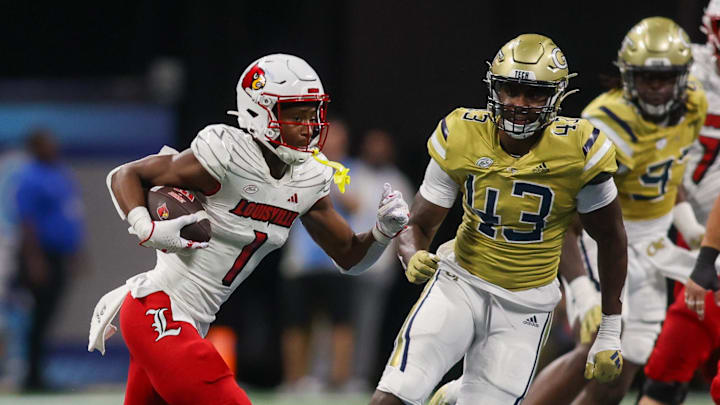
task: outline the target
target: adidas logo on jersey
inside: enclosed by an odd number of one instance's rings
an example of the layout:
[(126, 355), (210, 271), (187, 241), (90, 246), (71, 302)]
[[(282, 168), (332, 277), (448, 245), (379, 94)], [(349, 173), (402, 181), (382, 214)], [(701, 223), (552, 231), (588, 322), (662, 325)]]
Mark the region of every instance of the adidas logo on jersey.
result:
[(286, 201), (294, 203), (298, 203), (298, 198), (296, 193), (294, 194)]
[(524, 322), (523, 320), (523, 324), (531, 326), (538, 328), (539, 326), (537, 319), (535, 315), (533, 315), (525, 320)]
[(549, 172), (549, 168), (547, 166), (545, 162), (542, 163), (533, 169), (533, 173), (538, 174), (545, 174)]

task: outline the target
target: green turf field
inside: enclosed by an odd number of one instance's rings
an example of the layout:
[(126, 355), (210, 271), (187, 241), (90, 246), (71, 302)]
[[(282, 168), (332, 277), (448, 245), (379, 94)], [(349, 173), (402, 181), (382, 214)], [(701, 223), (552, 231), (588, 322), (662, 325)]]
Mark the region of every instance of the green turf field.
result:
[[(72, 393), (48, 396), (42, 395), (33, 395), (25, 396), (0, 394), (0, 405), (91, 405), (117, 405), (122, 404), (123, 394), (117, 391), (105, 393)], [(369, 395), (314, 395), (296, 396), (277, 394), (271, 392), (257, 391), (248, 392), (254, 405), (367, 405), (369, 401)], [(708, 393), (693, 393), (687, 399), (684, 405), (713, 405)], [(621, 405), (631, 405), (636, 395), (631, 392)]]

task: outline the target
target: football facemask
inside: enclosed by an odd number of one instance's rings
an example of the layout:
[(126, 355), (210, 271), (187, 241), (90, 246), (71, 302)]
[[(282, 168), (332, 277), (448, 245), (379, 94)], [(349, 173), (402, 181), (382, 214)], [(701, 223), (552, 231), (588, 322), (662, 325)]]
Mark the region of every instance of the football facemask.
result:
[[(688, 36), (676, 23), (669, 19), (661, 17), (650, 17), (642, 20), (631, 29), (624, 39), (618, 55), (617, 65), (620, 71), (623, 84), (623, 94), (626, 99), (637, 105), (643, 114), (656, 121), (664, 119), (673, 111), (683, 106), (685, 101), (689, 69), (693, 59)], [(648, 99), (643, 99), (638, 91), (636, 83), (636, 76), (640, 74), (649, 75), (653, 73), (675, 75), (676, 79), (673, 88), (672, 96), (669, 101), (661, 103), (654, 103)]]
[[(523, 139), (529, 137), (543, 127), (543, 123), (549, 122), (548, 118), (554, 113), (554, 97), (556, 93), (556, 86), (551, 83), (536, 82), (529, 84), (501, 77), (491, 79), (493, 83), (492, 94), (488, 101), (488, 108), (492, 108), (495, 116), (498, 127), (512, 137), (518, 139)], [(517, 99), (524, 100), (520, 105), (509, 102)], [(502, 103), (503, 99), (508, 101)]]
[[(536, 34), (523, 34), (505, 44), (498, 52), (490, 65), (486, 78), (489, 92), (487, 106), (496, 126), (514, 139), (526, 139), (548, 125), (556, 117), (563, 99), (574, 92), (566, 92), (568, 81), (575, 74), (569, 74), (567, 62), (562, 52), (550, 38)], [(539, 106), (514, 105), (501, 101), (500, 93), (503, 89), (509, 91), (512, 99), (512, 92), (522, 90), (526, 100), (537, 100), (539, 96), (545, 102)]]
[[(283, 54), (273, 54), (261, 58), (251, 64), (242, 75), (237, 86), (237, 111), (227, 112), (238, 116), (239, 126), (249, 132), (259, 141), (265, 145), (286, 164), (294, 165), (302, 163), (311, 157), (312, 150), (322, 148), (328, 130), (327, 115), (327, 105), (331, 98), (324, 93), (321, 81), (313, 69), (303, 60), (295, 56)], [(296, 121), (282, 121), (278, 118), (281, 111), (292, 104), (288, 103), (317, 103), (316, 117), (312, 120)], [(301, 125), (309, 127), (311, 135), (306, 145), (298, 146), (290, 144), (282, 137), (282, 127), (288, 125)]]
[[(320, 150), (323, 148), (329, 129), (329, 124), (327, 121), (327, 105), (329, 101), (329, 96), (323, 95), (317, 97), (299, 96), (283, 96), (268, 94), (268, 96), (277, 98), (272, 110), (261, 105), (269, 115), (268, 128), (277, 132), (280, 135), (274, 138), (267, 137), (267, 141), (275, 145), (292, 149), (300, 152), (309, 153), (316, 149)], [(283, 136), (283, 126), (299, 126), (306, 127), (310, 135), (307, 144), (303, 145), (295, 146), (288, 142), (285, 136)], [(313, 119), (304, 119), (296, 120), (278, 118), (284, 116), (283, 110), (298, 105), (303, 105), (308, 104), (312, 104), (315, 110)]]

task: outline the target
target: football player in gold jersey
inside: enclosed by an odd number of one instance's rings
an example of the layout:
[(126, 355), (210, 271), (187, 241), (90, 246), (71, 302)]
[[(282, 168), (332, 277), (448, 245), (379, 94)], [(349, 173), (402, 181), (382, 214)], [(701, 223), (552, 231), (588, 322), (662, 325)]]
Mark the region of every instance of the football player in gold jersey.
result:
[[(410, 282), (428, 283), (398, 335), (395, 346), (372, 400), (371, 405), (423, 404), (434, 387), (451, 366), (465, 356), (465, 377), (460, 390), (459, 404), (511, 404), (523, 401), (535, 371), (538, 355), (547, 337), (553, 309), (561, 297), (556, 274), (565, 232), (574, 215), (578, 212), (585, 228), (599, 242), (603, 316), (598, 335), (588, 357), (587, 377), (609, 382), (618, 376), (623, 366), (620, 345), (620, 294), (625, 280), (627, 248), (616, 188), (611, 178), (617, 168), (613, 143), (587, 121), (556, 116), (561, 103), (568, 93), (568, 64), (562, 52), (547, 36), (523, 34), (504, 45), (493, 60), (486, 78), (490, 91), (487, 110), (459, 108), (442, 119), (427, 143), (431, 159), (422, 185), (414, 201), (409, 228), (399, 236), (398, 252)], [(437, 257), (426, 250), (456, 197), (461, 191), (464, 213), (452, 252)]]
[[(628, 272), (623, 311), (622, 353), (626, 361), (621, 377), (609, 385), (585, 384), (576, 371), (590, 346), (580, 344), (571, 352), (556, 360), (540, 373), (530, 390), (526, 404), (568, 404), (580, 393), (574, 404), (618, 404), (627, 391), (637, 370), (647, 361), (659, 332), (666, 310), (666, 277), (684, 282), (692, 269), (695, 257), (687, 251), (675, 247), (665, 234), (673, 222), (690, 243), (701, 240), (704, 229), (697, 221), (683, 198), (681, 184), (688, 151), (704, 122), (707, 108), (705, 96), (698, 82), (688, 74), (692, 56), (687, 34), (674, 22), (665, 18), (654, 17), (644, 19), (632, 28), (623, 41), (618, 56), (622, 87), (601, 94), (586, 107), (582, 115), (615, 143), (619, 168), (615, 176), (628, 240)], [(595, 245), (585, 233), (580, 240), (582, 254), (566, 255), (585, 259), (585, 265), (592, 274), (596, 274)], [(568, 314), (572, 313), (572, 291), (568, 291)], [(574, 266), (583, 267), (583, 260), (577, 260)]]

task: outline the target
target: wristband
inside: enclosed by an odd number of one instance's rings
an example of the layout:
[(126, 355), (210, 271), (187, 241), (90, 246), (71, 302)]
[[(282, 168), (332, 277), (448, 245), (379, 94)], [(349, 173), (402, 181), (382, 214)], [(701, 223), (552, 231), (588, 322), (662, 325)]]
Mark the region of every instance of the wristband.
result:
[(598, 332), (598, 338), (602, 335), (608, 335), (615, 336), (619, 338), (621, 333), (621, 315), (619, 314), (607, 315), (603, 313), (602, 316), (602, 320)]
[(690, 277), (697, 284), (706, 289), (718, 290), (718, 278), (715, 266), (715, 260), (720, 252), (715, 248), (708, 246), (701, 246), (698, 257)]
[(146, 207), (142, 206), (137, 206), (127, 213), (127, 218), (128, 222), (131, 226), (139, 238), (142, 240), (146, 239), (152, 231), (153, 222), (148, 211)]
[(384, 234), (379, 228), (376, 223), (371, 232), (373, 236), (377, 242), (383, 245), (387, 245), (391, 242), (392, 238)]

